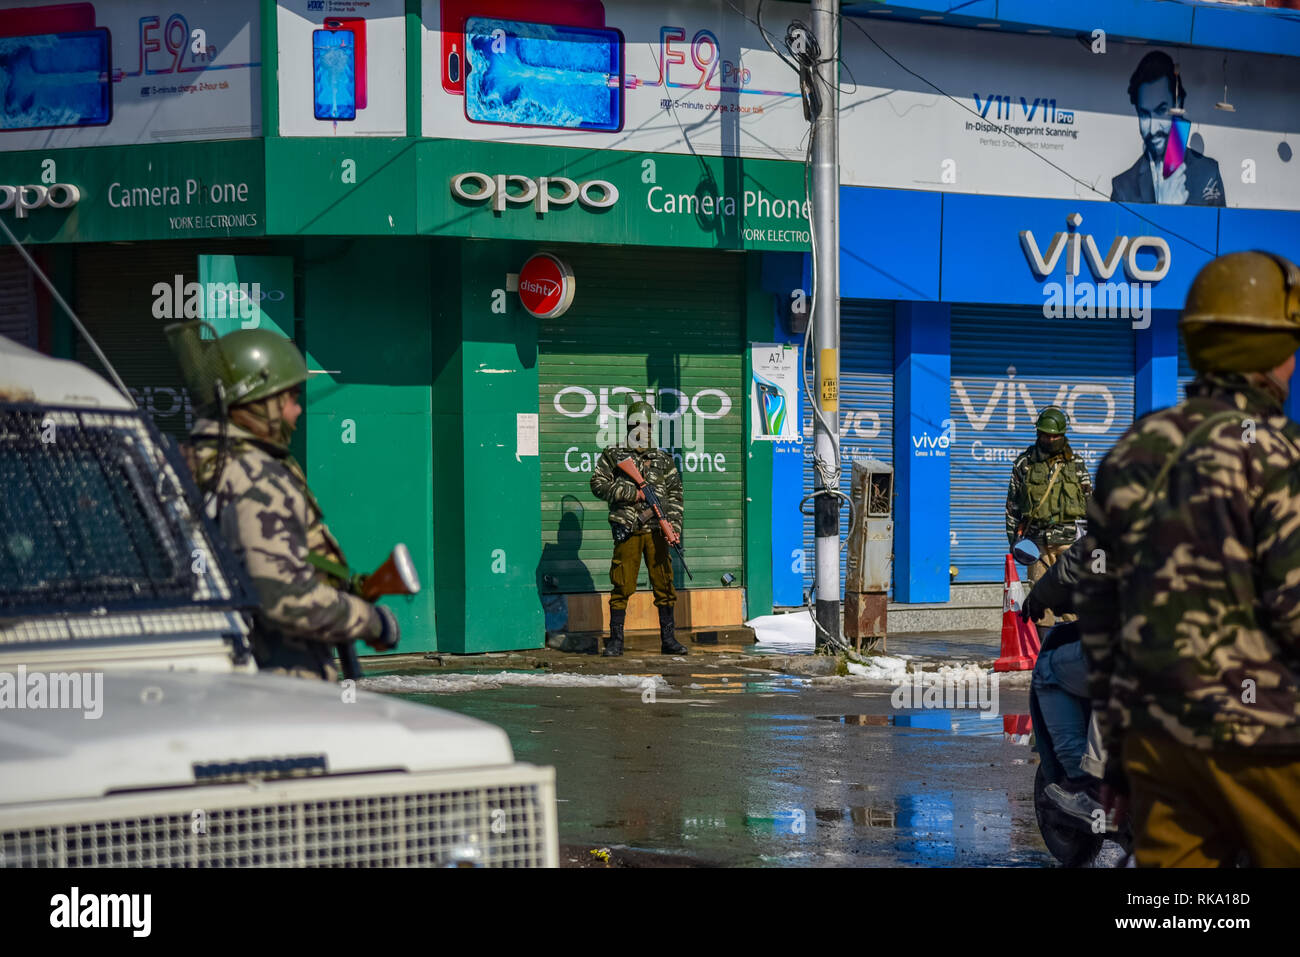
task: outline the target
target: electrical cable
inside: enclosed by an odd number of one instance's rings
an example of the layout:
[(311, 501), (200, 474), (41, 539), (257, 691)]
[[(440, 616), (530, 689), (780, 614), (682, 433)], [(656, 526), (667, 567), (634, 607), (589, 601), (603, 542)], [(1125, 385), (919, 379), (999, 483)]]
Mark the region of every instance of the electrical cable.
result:
[(115, 369), (77, 316), (53, 284), (9, 228), (0, 217), (0, 227), (10, 242), (18, 251), (34, 274), (38, 277), (54, 299), (69, 317), (78, 331), (90, 346), (92, 350), (112, 379), (114, 384), (134, 409), (139, 407)]

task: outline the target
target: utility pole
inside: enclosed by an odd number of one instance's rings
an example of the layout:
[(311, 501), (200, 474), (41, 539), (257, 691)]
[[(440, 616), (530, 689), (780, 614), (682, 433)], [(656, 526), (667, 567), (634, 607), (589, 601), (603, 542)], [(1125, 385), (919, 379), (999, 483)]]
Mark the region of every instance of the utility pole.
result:
[[(814, 453), (821, 467), (815, 468), (815, 489), (834, 488), (837, 492), (840, 470), (838, 396), (840, 328), (839, 278), (838, 71), (840, 0), (811, 0), (812, 28), (821, 53), (817, 83), (822, 93), (822, 109), (814, 119), (812, 161), (812, 227), (815, 262), (814, 292), (815, 400), (820, 414), (814, 415)], [(840, 500), (837, 495), (821, 494), (814, 499), (816, 612), (818, 625), (817, 646), (826, 645), (828, 633), (837, 640), (841, 637)]]

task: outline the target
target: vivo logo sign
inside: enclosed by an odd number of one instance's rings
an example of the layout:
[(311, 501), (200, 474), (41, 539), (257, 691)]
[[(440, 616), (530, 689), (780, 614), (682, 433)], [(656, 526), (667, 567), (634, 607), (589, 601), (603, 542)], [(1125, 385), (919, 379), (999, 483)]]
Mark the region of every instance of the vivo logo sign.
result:
[[(1091, 271), (1097, 280), (1108, 281), (1122, 263), (1126, 275), (1134, 282), (1158, 282), (1167, 275), (1171, 266), (1171, 250), (1166, 240), (1157, 236), (1116, 237), (1103, 257), (1093, 236), (1074, 232), (1083, 220), (1081, 214), (1073, 213), (1067, 218), (1069, 232), (1055, 232), (1044, 254), (1030, 229), (1019, 232), (1020, 245), (1036, 277), (1043, 278), (1053, 273), (1064, 252), (1066, 259), (1066, 276), (1079, 276), (1081, 259), (1086, 258)], [(1142, 249), (1153, 250), (1158, 258), (1155, 266), (1149, 269), (1139, 266), (1137, 256)]]
[(58, 209), (68, 208), (79, 202), (81, 195), (78, 187), (68, 184), (55, 183), (49, 186), (37, 185), (14, 186), (10, 185), (0, 185), (0, 210), (15, 209), (17, 219), (26, 218), (30, 211), (46, 206)]
[(575, 201), (590, 209), (602, 209), (614, 206), (619, 200), (619, 190), (609, 181), (593, 180), (580, 184), (566, 177), (542, 177), (536, 180), (517, 174), (498, 174), (494, 176), (478, 172), (466, 172), (451, 178), (451, 190), (454, 196), (466, 202), (477, 202), (491, 199), (496, 212), (504, 212), (508, 205), (524, 205), (533, 203), (538, 214), (545, 214), (550, 208), (570, 205)]

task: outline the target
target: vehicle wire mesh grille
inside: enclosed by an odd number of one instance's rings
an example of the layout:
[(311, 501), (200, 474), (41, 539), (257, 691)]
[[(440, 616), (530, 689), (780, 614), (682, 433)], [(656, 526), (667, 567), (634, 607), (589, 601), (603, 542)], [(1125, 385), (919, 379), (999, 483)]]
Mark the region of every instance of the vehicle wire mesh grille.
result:
[(538, 867), (546, 865), (546, 819), (541, 788), (534, 783), (237, 806), (0, 831), (0, 864), (9, 867), (189, 867), (212, 868), (257, 867)]
[(208, 604), (241, 604), (240, 587), (222, 573), (213, 542), (188, 497), (179, 462), (166, 454), (153, 427), (137, 412), (111, 412), (0, 404), (0, 613), (65, 614), (88, 610), (138, 610)]

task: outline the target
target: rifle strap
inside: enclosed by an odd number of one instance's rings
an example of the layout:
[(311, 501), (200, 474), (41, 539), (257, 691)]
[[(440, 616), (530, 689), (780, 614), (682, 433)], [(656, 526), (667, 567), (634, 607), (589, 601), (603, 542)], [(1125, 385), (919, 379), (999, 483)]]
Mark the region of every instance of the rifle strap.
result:
[(1030, 516), (1047, 500), (1055, 486), (1064, 463), (1058, 462), (1049, 480), (1049, 482), (1043, 494), (1040, 498), (1030, 509)]

